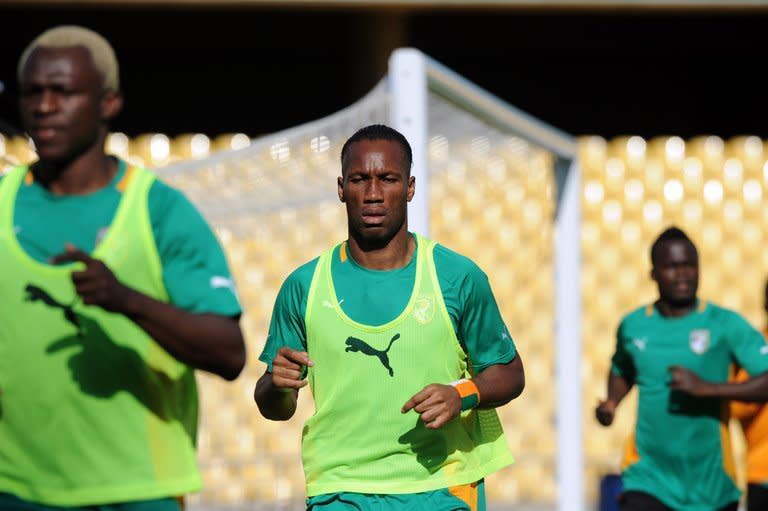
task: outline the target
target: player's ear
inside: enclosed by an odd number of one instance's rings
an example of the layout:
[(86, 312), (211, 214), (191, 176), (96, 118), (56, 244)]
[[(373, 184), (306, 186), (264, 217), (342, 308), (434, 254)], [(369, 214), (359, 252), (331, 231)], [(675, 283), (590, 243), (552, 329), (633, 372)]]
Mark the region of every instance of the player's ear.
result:
[(343, 178), (344, 177), (340, 176), (337, 179), (337, 191), (340, 202), (344, 203), (345, 202), (343, 186)]
[(119, 114), (122, 109), (124, 100), (122, 94), (118, 91), (108, 90), (103, 93), (101, 100), (101, 115), (103, 120), (110, 121)]

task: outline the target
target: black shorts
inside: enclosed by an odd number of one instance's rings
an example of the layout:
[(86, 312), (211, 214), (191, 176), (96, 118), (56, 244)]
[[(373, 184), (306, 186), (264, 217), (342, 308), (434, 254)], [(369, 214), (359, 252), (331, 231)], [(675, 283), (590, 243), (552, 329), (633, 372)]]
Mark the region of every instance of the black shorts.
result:
[[(622, 511), (676, 511), (651, 495), (643, 492), (635, 491), (627, 491), (622, 494), (619, 500), (619, 510)], [(737, 511), (738, 507), (738, 500), (721, 508), (713, 511)]]

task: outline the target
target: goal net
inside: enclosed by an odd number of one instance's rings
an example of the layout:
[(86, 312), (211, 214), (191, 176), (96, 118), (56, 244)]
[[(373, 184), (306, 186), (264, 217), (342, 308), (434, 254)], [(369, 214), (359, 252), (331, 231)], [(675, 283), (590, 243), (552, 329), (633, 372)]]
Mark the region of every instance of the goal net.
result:
[[(503, 315), (524, 359), (527, 384), (523, 396), (498, 410), (517, 463), (486, 479), (488, 500), (496, 506), (525, 502), (552, 505), (559, 499), (582, 501), (579, 372), (578, 281), (564, 282), (563, 293), (557, 292), (555, 274), (578, 274), (578, 225), (572, 225), (565, 243), (571, 245), (576, 271), (556, 270), (556, 222), (569, 207), (567, 182), (576, 144), (571, 137), (515, 109), (417, 51), (405, 49), (392, 54), (389, 74), (363, 99), (344, 110), (323, 119), (253, 140), (247, 148), (216, 153), (205, 159), (177, 163), (158, 170), (163, 179), (186, 192), (214, 226), (228, 254), (245, 313), (242, 320), (250, 357), (244, 374), (232, 384), (201, 374), (201, 422), (199, 453), (205, 484), (204, 492), (191, 498), (190, 505), (203, 509), (226, 508), (303, 509), (305, 495), (300, 453), (302, 422), (314, 409), (308, 392), (302, 392), (297, 416), (287, 422), (272, 422), (261, 418), (252, 397), (254, 384), (265, 368), (258, 360), (267, 333), (272, 307), (281, 282), (291, 271), (347, 236), (345, 211), (336, 194), (340, 149), (346, 139), (364, 124), (385, 123), (403, 132), (413, 145), (416, 197), (410, 210), (409, 227), (473, 259), (487, 274)], [(571, 334), (563, 348), (553, 341), (563, 329)], [(565, 303), (575, 317), (555, 318)], [(565, 386), (557, 387), (556, 367), (562, 378), (576, 378)], [(557, 359), (575, 349), (575, 360)]]

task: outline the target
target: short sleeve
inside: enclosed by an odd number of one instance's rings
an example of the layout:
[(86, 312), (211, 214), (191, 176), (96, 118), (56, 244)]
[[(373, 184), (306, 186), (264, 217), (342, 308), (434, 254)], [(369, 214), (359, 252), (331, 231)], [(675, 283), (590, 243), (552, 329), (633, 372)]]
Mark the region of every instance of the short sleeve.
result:
[(272, 363), (280, 347), (287, 347), (300, 351), (307, 351), (305, 316), (307, 299), (311, 281), (318, 259), (314, 259), (296, 270), (284, 281), (278, 293), (272, 313), (268, 334), (264, 348), (258, 359), (267, 364), (267, 370), (272, 372)]
[(242, 313), (235, 285), (223, 249), (211, 228), (198, 210), (181, 192), (156, 179), (149, 192), (149, 205), (152, 227), (162, 266), (164, 283), (173, 304), (182, 309), (195, 313), (211, 313), (229, 316), (236, 316)]
[(734, 359), (750, 376), (756, 376), (768, 371), (768, 346), (762, 333), (755, 329), (748, 321), (738, 314), (730, 312), (728, 318), (728, 324), (726, 330), (727, 339)]
[(437, 244), (435, 248), (435, 263), (444, 298), (449, 312), (454, 311), (458, 338), (466, 350), (475, 374), (492, 365), (506, 364), (512, 361), (516, 354), (516, 346), (503, 319), (486, 274), (471, 260)]
[(634, 381), (636, 374), (634, 363), (631, 354), (626, 350), (627, 342), (627, 338), (624, 332), (625, 328), (624, 322), (622, 322), (617, 330), (616, 337), (616, 348), (611, 360), (611, 373), (615, 375), (620, 376), (628, 380)]

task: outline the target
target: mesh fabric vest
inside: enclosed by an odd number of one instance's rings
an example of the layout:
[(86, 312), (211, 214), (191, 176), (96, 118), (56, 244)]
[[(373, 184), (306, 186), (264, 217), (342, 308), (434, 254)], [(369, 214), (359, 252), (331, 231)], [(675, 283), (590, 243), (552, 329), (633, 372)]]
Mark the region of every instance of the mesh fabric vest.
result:
[(413, 410), (403, 415), (400, 411), (406, 401), (430, 383), (446, 384), (468, 375), (467, 358), (455, 334), (440, 291), (432, 254), (434, 242), (417, 236), (417, 267), (413, 291), (406, 307), (397, 318), (381, 326), (362, 325), (347, 317), (338, 304), (331, 275), (332, 248), (320, 257), (310, 287), (306, 315), (308, 353), (314, 364), (308, 374), (316, 408), (315, 414), (306, 422), (301, 444), (308, 496), (332, 492), (387, 493), (417, 493), (475, 481), (513, 462), (495, 410), (474, 410), (466, 412), (439, 430), (427, 430)]
[[(81, 304), (70, 279), (71, 271), (82, 268), (81, 264), (53, 266), (35, 261), (24, 252), (15, 235), (13, 223), (15, 196), (28, 171), (17, 167), (0, 182), (0, 298), (3, 304), (0, 330), (0, 492), (8, 492), (26, 500), (57, 506), (77, 506), (179, 495), (200, 488), (200, 479), (195, 460), (194, 442), (197, 418), (197, 392), (192, 369), (171, 357), (140, 328), (124, 316)], [(147, 201), (154, 175), (141, 169), (129, 169), (122, 184), (127, 184), (111, 226), (92, 256), (103, 261), (121, 282), (163, 302), (168, 300), (162, 281), (160, 261), (151, 230)]]

